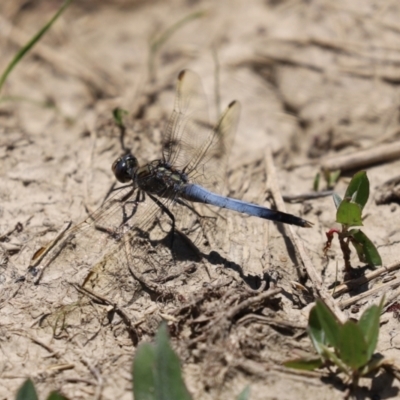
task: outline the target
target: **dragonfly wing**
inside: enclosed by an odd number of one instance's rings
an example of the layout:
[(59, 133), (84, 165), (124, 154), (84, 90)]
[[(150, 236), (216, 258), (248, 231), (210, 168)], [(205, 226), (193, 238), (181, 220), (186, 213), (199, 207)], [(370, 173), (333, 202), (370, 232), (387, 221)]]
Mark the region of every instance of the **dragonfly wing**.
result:
[[(101, 260), (94, 265), (87, 275), (83, 283), (84, 287), (94, 291), (106, 297), (117, 304), (125, 304), (131, 301), (136, 292), (137, 283), (135, 280), (135, 273), (139, 276), (145, 272), (155, 272), (159, 269), (160, 263), (158, 259), (159, 253), (154, 251), (153, 244), (163, 241), (171, 226), (171, 222), (168, 216), (163, 213), (160, 207), (148, 197), (137, 208), (134, 218), (136, 222), (131, 226), (127, 226), (124, 234), (115, 248), (110, 250)], [(173, 203), (171, 199), (161, 199), (165, 207), (169, 207)]]
[[(58, 240), (36, 252), (30, 263), (30, 270), (41, 280), (48, 282), (59, 279), (71, 278), (71, 274), (65, 271), (69, 268), (79, 271), (78, 275), (82, 276), (92, 266), (96, 260), (102, 256), (107, 248), (120, 239), (127, 225), (134, 223), (134, 219), (139, 203), (134, 197), (137, 191), (132, 187), (117, 190), (112, 197), (96, 211), (88, 216), (84, 221), (65, 232)], [(72, 275), (76, 276), (76, 272)]]
[[(135, 196), (138, 191), (126, 188), (119, 191), (97, 211), (80, 224), (65, 233), (52, 248), (41, 251), (32, 261), (32, 269), (36, 270), (34, 281), (40, 277), (35, 293), (42, 298), (44, 304), (49, 304), (49, 312), (44, 323), (51, 327), (55, 333), (73, 326), (82, 334), (85, 330), (84, 325), (95, 318), (104, 318), (104, 308), (97, 309), (99, 303), (78, 288), (87, 290), (110, 304), (122, 306), (130, 305), (143, 294), (140, 284), (130, 272), (130, 268), (140, 274), (145, 271), (154, 270), (158, 265), (148, 237), (152, 240), (161, 236), (170, 225), (161, 214), (160, 207), (147, 197)], [(172, 200), (165, 199), (166, 204)], [(147, 238), (143, 238), (145, 232)]]
[(218, 122), (208, 134), (202, 145), (191, 160), (187, 169), (189, 175), (193, 181), (214, 191), (221, 193), (223, 192), (223, 185), (225, 181), (228, 157), (233, 143), (234, 135), (238, 124), (240, 113), (240, 103), (236, 101), (232, 101), (228, 106), (221, 116)]
[(211, 125), (208, 118), (207, 101), (199, 76), (191, 70), (184, 70), (179, 74), (178, 79), (174, 108), (164, 133), (164, 159), (175, 167), (188, 173), (190, 178), (199, 184), (205, 186), (214, 191), (222, 190), (226, 172), (227, 160), (232, 144), (240, 113), (240, 103), (232, 102), (224, 112), (215, 126)]
[(176, 168), (183, 169), (188, 165), (206, 138), (211, 126), (209, 122), (207, 100), (199, 76), (191, 70), (182, 70), (178, 76), (174, 106), (173, 111), (165, 128), (163, 142), (163, 151), (164, 159)]

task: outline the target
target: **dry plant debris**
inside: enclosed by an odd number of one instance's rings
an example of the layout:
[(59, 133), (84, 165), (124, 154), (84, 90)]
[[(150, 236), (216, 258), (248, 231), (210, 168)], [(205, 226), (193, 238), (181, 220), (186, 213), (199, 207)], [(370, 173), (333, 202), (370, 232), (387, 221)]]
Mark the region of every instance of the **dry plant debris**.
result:
[[(41, 42), (10, 75), (0, 96), (0, 329), (1, 333), (0, 396), (11, 399), (25, 376), (31, 376), (41, 394), (57, 388), (71, 398), (130, 398), (130, 367), (137, 343), (151, 340), (161, 321), (168, 323), (173, 345), (183, 363), (185, 380), (194, 399), (233, 399), (249, 383), (252, 399), (279, 398), (341, 399), (340, 385), (321, 373), (295, 373), (282, 368), (281, 363), (296, 354), (310, 351), (311, 346), (304, 334), (310, 308), (317, 297), (322, 297), (341, 318), (356, 317), (385, 292), (387, 306), (394, 304), (398, 295), (400, 231), (395, 182), (382, 186), (398, 169), (398, 91), (400, 51), (398, 21), (400, 10), (397, 4), (316, 0), (308, 4), (296, 1), (244, 2), (119, 2), (112, 5), (102, 1), (73, 4)], [(216, 119), (216, 106), (237, 98), (244, 106), (232, 154), (225, 193), (251, 201), (285, 210), (281, 198), (295, 198), (311, 191), (313, 179), (319, 168), (367, 168), (373, 197), (378, 186), (385, 190), (380, 206), (368, 201), (365, 210), (368, 226), (375, 227), (371, 237), (382, 255), (383, 267), (373, 271), (362, 270), (361, 277), (342, 283), (342, 260), (336, 244), (323, 256), (324, 235), (335, 219), (331, 196), (303, 196), (300, 203), (286, 205), (289, 212), (313, 221), (314, 229), (299, 230), (196, 206), (191, 218), (175, 209), (180, 223), (174, 241), (175, 255), (169, 251), (168, 241), (143, 239), (143, 245), (153, 261), (153, 269), (122, 268), (121, 260), (115, 258), (107, 280), (94, 287), (94, 275), (105, 266), (91, 258), (103, 246), (101, 239), (81, 236), (77, 246), (88, 258), (60, 260), (46, 245), (57, 238), (64, 221), (80, 222), (99, 206), (114, 182), (109, 165), (126, 149), (134, 149), (143, 162), (153, 159), (161, 147), (161, 132), (172, 103), (174, 78), (181, 68), (194, 69), (202, 78), (210, 100), (210, 115)], [(0, 4), (0, 41), (3, 53), (0, 71), (16, 52), (55, 12), (53, 1), (16, 2)], [(397, 319), (386, 313), (377, 350), (398, 362)], [(398, 383), (383, 376), (361, 382), (361, 394), (398, 397)], [(173, 32), (154, 55), (155, 81), (151, 83), (148, 69), (149, 43), (179, 21), (200, 12), (202, 18), (194, 18)], [(51, 251), (36, 256), (54, 257), (40, 276), (32, 277), (28, 269), (32, 255), (41, 248)], [(124, 131), (111, 116), (117, 107), (129, 113), (122, 116)], [(341, 177), (336, 191), (344, 189), (347, 175)], [(93, 276), (83, 279), (94, 265)]]

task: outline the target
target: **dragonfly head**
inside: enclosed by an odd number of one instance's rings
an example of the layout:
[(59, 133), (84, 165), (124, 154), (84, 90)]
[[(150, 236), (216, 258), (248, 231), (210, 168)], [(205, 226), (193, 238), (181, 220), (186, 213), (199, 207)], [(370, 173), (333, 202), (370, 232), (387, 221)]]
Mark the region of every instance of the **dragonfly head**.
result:
[(134, 179), (135, 172), (138, 166), (138, 162), (136, 158), (131, 153), (126, 155), (118, 158), (112, 165), (112, 170), (116, 178), (119, 182), (126, 183)]

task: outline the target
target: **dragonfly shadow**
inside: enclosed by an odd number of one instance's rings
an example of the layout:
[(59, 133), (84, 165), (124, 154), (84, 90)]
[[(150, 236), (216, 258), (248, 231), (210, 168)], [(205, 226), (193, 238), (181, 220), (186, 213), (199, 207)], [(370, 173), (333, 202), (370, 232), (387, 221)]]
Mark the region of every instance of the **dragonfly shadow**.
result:
[[(253, 290), (259, 289), (265, 280), (268, 288), (269, 278), (268, 274), (266, 274), (262, 277), (255, 275), (245, 275), (242, 266), (222, 256), (216, 251), (212, 250), (208, 254), (203, 251), (187, 236), (183, 233), (177, 230), (174, 232), (170, 232), (162, 238), (158, 240), (149, 240), (150, 244), (155, 248), (161, 246), (171, 251), (171, 257), (174, 262), (186, 262), (198, 263), (203, 259), (208, 261), (213, 266), (221, 265), (236, 272), (245, 283)], [(171, 243), (172, 245), (172, 252), (171, 249)]]
[(241, 266), (233, 261), (230, 261), (226, 258), (222, 256), (216, 251), (212, 251), (208, 254), (203, 254), (204, 258), (212, 265), (220, 265), (222, 264), (225, 268), (230, 269), (234, 271), (239, 274), (240, 278), (253, 290), (258, 290), (261, 286), (263, 281), (267, 282), (266, 289), (269, 285), (269, 275), (265, 272), (262, 278), (257, 275), (245, 275)]

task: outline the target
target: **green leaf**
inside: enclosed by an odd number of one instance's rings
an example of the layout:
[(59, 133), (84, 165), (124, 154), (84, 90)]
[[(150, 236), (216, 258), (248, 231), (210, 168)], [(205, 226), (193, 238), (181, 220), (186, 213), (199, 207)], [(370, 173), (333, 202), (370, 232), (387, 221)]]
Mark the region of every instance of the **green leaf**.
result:
[(0, 77), (0, 92), (3, 85), (9, 74), (24, 56), (41, 38), (50, 28), (52, 25), (64, 11), (68, 7), (72, 0), (66, 0), (56, 13), (50, 20), (50, 21), (41, 28), (25, 46), (20, 49), (8, 65), (3, 73)]
[(237, 400), (248, 400), (250, 395), (250, 387), (248, 386), (247, 385), (239, 395), (238, 394)]
[(345, 194), (345, 198), (351, 198), (353, 203), (357, 204), (363, 209), (368, 200), (369, 194), (369, 181), (365, 171), (360, 171), (354, 175), (350, 183), (349, 184)]
[(68, 398), (55, 391), (52, 391), (47, 398), (47, 400), (68, 400)]
[(156, 359), (154, 346), (148, 343), (143, 343), (137, 348), (133, 363), (132, 374), (134, 400), (156, 400), (154, 376), (154, 371)]
[(38, 397), (33, 383), (31, 379), (27, 379), (22, 385), (18, 391), (16, 396), (16, 400), (38, 400)]
[[(367, 263), (366, 258), (364, 252), (363, 246), (359, 243), (353, 238), (352, 239), (351, 235), (350, 233), (351, 242), (357, 253), (359, 260), (364, 263)], [(353, 230), (349, 231), (352, 232)]]
[(371, 266), (378, 266), (382, 265), (382, 260), (376, 248), (369, 238), (359, 229), (351, 229), (348, 233), (352, 243), (357, 252), (359, 258), (361, 262), (364, 262)]
[(318, 318), (319, 323), (326, 337), (323, 342), (319, 343), (324, 345), (327, 344), (336, 348), (338, 347), (339, 343), (341, 324), (338, 320), (334, 314), (325, 304), (322, 300), (318, 299), (315, 307)]
[(360, 226), (364, 224), (362, 224), (361, 213), (362, 209), (361, 209), (360, 205), (352, 202), (349, 199), (345, 198), (340, 204), (337, 210), (336, 219), (337, 222), (348, 226)]
[(335, 170), (330, 172), (329, 176), (328, 185), (329, 188), (333, 188), (336, 183), (338, 180), (340, 176), (341, 172), (340, 168), (339, 170)]
[(318, 354), (321, 354), (321, 349), (320, 344), (327, 344), (326, 334), (321, 325), (317, 310), (315, 305), (311, 310), (309, 315), (308, 328), (307, 326), (308, 333), (316, 350)]
[(339, 208), (341, 201), (342, 203), (342, 198), (336, 193), (334, 192), (333, 194), (333, 198), (336, 209), (338, 209), (338, 206)]
[(379, 325), (380, 316), (383, 306), (384, 299), (383, 297), (379, 305), (380, 306), (374, 305), (365, 310), (358, 322), (358, 325), (362, 332), (366, 341), (367, 347), (368, 361), (374, 353), (377, 343), (379, 334), (380, 324)]
[(311, 371), (321, 367), (325, 364), (324, 363), (321, 357), (315, 357), (311, 358), (304, 358), (292, 360), (287, 361), (283, 363), (283, 365), (289, 368), (303, 370), (307, 370)]
[(128, 111), (125, 110), (118, 107), (117, 107), (113, 109), (113, 116), (115, 123), (119, 126), (123, 126), (123, 116), (128, 114)]
[(166, 325), (162, 324), (159, 329), (155, 339), (155, 344), (153, 345), (147, 343), (139, 346), (136, 352), (133, 364), (133, 391), (135, 400), (167, 400), (171, 399), (182, 400), (191, 400), (191, 397), (185, 385), (181, 374), (180, 361), (178, 357), (173, 350), (170, 344), (168, 335)]
[(313, 189), (314, 191), (318, 191), (319, 187), (320, 177), (320, 173), (317, 173), (315, 176), (313, 183)]
[(156, 336), (155, 353), (156, 360), (155, 375), (155, 391), (157, 400), (167, 400), (171, 399), (182, 400), (191, 400), (191, 397), (184, 383), (181, 372), (180, 360), (172, 348), (169, 341), (166, 324), (162, 324)]
[(340, 338), (339, 347), (338, 347), (340, 359), (351, 368), (355, 370), (365, 365), (369, 361), (367, 344), (365, 339), (363, 333), (360, 328), (355, 322), (348, 320), (342, 327), (340, 333)]

